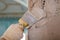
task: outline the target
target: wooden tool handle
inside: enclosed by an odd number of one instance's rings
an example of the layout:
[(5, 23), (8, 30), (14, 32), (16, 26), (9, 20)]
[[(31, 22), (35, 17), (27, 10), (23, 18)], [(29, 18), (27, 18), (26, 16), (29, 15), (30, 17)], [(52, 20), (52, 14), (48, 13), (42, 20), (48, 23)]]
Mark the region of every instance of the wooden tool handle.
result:
[(6, 32), (5, 32), (1, 38), (1, 40), (20, 40), (22, 38), (23, 34), (23, 29), (21, 25), (17, 24), (13, 24), (10, 26), (9, 27)]

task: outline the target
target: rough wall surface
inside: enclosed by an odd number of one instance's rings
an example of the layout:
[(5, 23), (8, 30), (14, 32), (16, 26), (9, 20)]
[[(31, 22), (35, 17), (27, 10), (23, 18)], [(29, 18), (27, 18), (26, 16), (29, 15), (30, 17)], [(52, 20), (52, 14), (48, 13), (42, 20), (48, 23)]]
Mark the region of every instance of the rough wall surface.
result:
[[(29, 40), (60, 40), (60, 30), (59, 32), (60, 28), (60, 0), (29, 0), (29, 10), (32, 14), (36, 14), (39, 13), (40, 9), (42, 9), (45, 13), (41, 16), (46, 15), (46, 17), (39, 21), (35, 24), (29, 29)], [(37, 12), (37, 10), (38, 10), (38, 11)]]

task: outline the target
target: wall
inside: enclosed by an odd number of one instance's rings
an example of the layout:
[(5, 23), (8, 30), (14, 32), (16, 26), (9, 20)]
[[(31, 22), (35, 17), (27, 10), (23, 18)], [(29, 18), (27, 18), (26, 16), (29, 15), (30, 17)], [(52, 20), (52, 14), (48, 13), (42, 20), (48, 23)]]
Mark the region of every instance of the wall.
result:
[(2, 35), (9, 26), (10, 25), (14, 23), (17, 23), (19, 18), (20, 18), (27, 9), (27, 8), (22, 5), (21, 4), (16, 2), (17, 1), (11, 0), (0, 0), (0, 37)]

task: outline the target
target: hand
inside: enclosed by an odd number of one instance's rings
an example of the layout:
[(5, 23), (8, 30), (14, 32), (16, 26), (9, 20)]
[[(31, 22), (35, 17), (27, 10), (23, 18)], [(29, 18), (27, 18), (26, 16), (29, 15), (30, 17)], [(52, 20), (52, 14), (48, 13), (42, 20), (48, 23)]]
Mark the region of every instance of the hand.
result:
[(5, 38), (7, 40), (20, 40), (22, 38), (23, 34), (23, 26), (18, 24), (14, 24), (10, 25), (6, 32), (3, 34), (2, 38)]

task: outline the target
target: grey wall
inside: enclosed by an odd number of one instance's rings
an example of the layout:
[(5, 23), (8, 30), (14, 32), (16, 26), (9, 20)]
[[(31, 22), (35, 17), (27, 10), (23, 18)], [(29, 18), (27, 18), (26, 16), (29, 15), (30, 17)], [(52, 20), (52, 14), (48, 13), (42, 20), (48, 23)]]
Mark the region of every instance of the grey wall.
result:
[(25, 12), (27, 10), (26, 7), (22, 6), (21, 4), (16, 2), (17, 1), (11, 0), (0, 0), (0, 12), (3, 13), (12, 13)]
[(27, 8), (23, 6), (19, 3), (15, 2), (17, 1), (11, 0), (0, 0), (0, 36), (5, 32), (8, 27), (12, 24), (18, 23), (18, 20), (23, 14), (27, 9)]
[(0, 0), (0, 17), (8, 17), (6, 16), (11, 17), (17, 17), (22, 15), (27, 9), (28, 8), (19, 3), (13, 0)]

